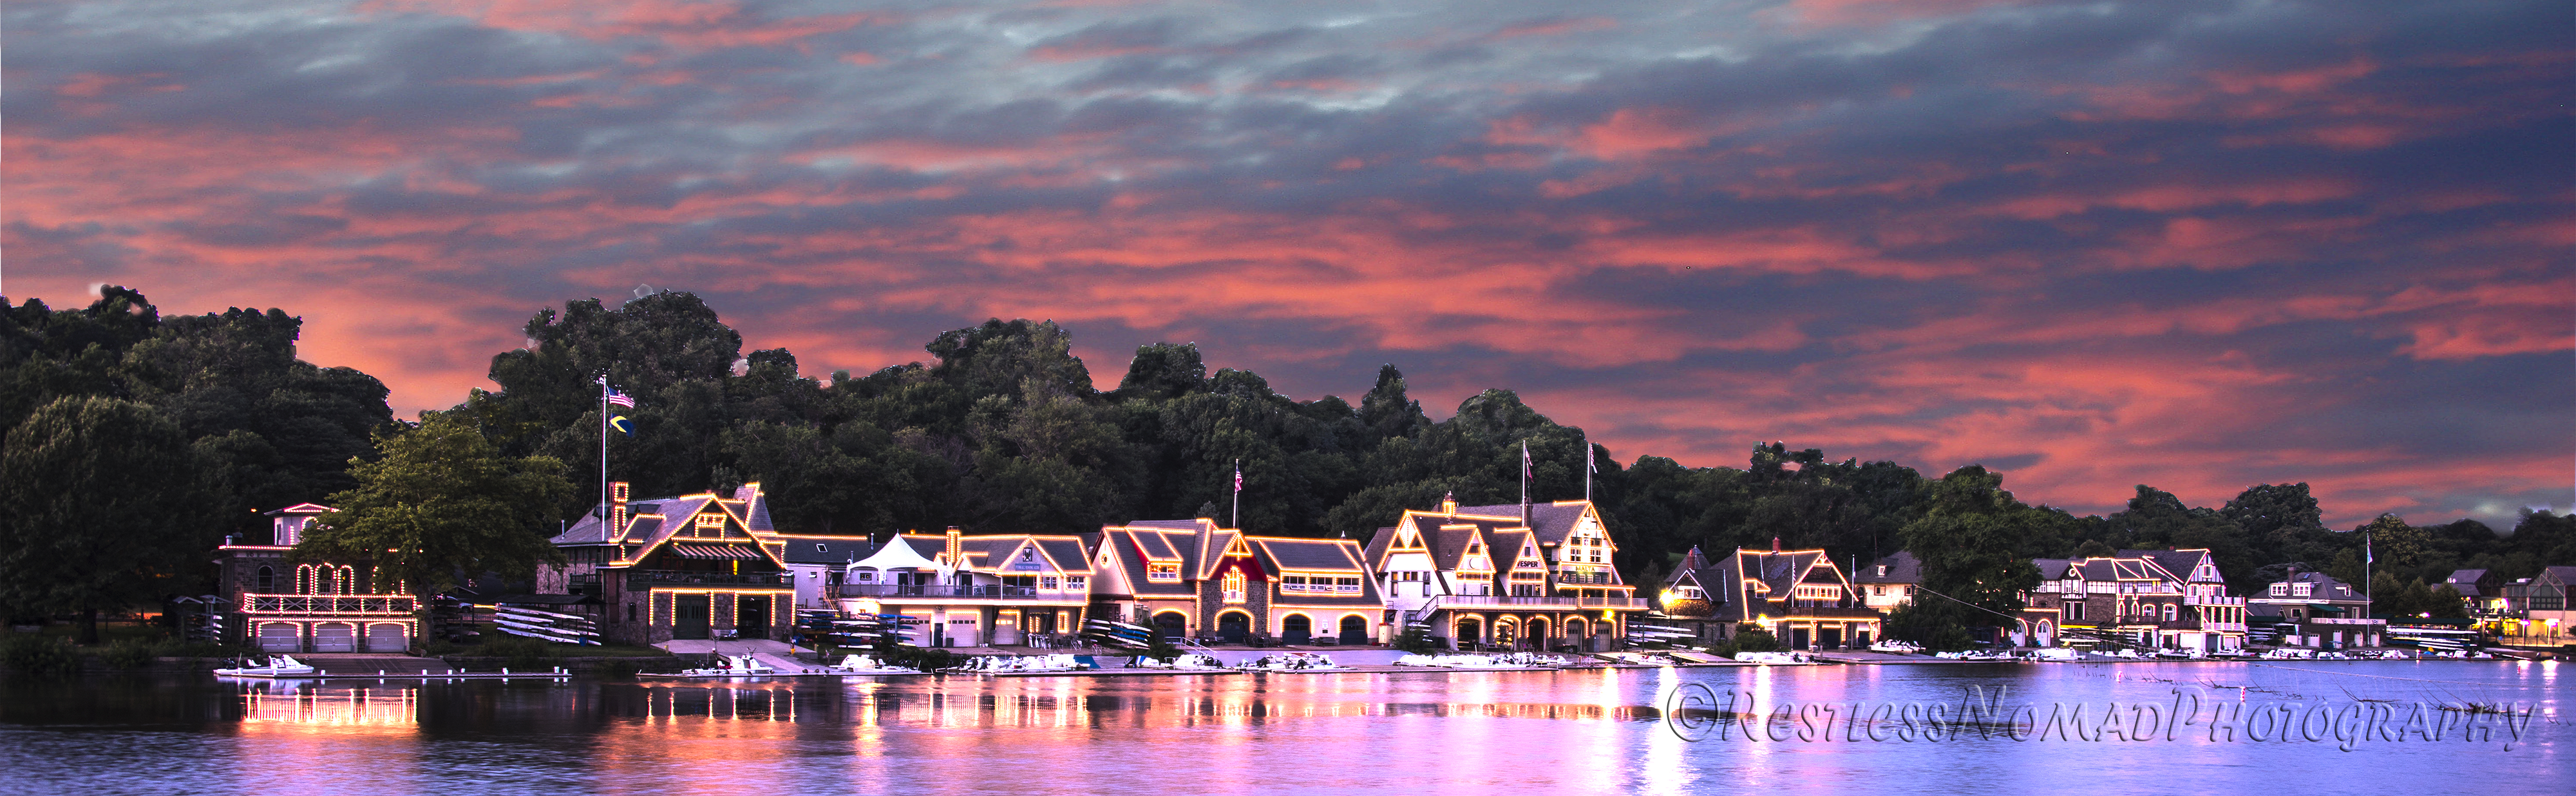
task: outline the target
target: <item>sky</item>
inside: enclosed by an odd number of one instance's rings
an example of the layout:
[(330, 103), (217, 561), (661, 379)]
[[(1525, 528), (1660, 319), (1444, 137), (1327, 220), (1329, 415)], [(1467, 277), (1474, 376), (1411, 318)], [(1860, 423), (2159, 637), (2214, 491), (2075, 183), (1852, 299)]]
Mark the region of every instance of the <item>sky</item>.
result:
[(76, 307), (102, 282), (140, 288), (167, 314), (278, 306), (304, 318), (303, 358), (378, 375), (402, 414), (457, 403), (540, 308), (658, 288), (699, 293), (755, 348), (791, 348), (808, 376), (919, 361), (933, 335), (995, 317), (1057, 320), (1105, 389), (1142, 343), (1196, 341), (1212, 366), (1251, 369), (1297, 399), (1365, 393), (1381, 363), (1395, 363), (1436, 418), (1485, 387), (1507, 388), (1615, 453), (1739, 467), (1762, 441), (1938, 472), (1982, 462), (2023, 499), (2090, 513), (2117, 510), (2141, 483), (2214, 507), (2255, 483), (2309, 482), (2339, 529), (2391, 510), (2422, 524), (2472, 516), (2508, 526), (2517, 510), (2576, 501), (2576, 154), (2576, 25), (2563, 2), (1795, 0), (1788, 2), (910, 2), (459, 0), (316, 2), (13, 0), (0, 53), (0, 293)]

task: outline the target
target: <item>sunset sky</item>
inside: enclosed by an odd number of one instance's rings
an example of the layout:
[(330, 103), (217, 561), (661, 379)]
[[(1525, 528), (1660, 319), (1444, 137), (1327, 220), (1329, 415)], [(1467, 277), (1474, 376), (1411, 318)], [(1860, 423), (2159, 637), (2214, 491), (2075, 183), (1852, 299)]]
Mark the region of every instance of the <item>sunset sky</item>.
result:
[(2576, 472), (2575, 22), (2558, 2), (1800, 0), (1793, 2), (913, 2), (12, 0), (5, 9), (5, 294), (77, 307), (99, 282), (135, 286), (171, 314), (276, 306), (305, 318), (304, 358), (377, 374), (401, 414), (458, 402), (534, 311), (575, 298), (626, 299), (641, 285), (700, 293), (756, 348), (792, 348), (809, 376), (917, 361), (933, 334), (993, 317), (1058, 320), (1106, 389), (1141, 342), (1197, 341), (1214, 367), (1250, 368), (1298, 399), (1364, 393), (1380, 363), (1396, 363), (1437, 418), (1483, 387), (1506, 387), (1630, 461), (1642, 453), (1740, 467), (1757, 441), (1939, 471), (1984, 462), (2024, 499), (2091, 513), (2114, 510), (2143, 482), (2214, 507), (2253, 483), (2309, 481), (2338, 529), (2393, 510), (2420, 524), (2570, 504)]

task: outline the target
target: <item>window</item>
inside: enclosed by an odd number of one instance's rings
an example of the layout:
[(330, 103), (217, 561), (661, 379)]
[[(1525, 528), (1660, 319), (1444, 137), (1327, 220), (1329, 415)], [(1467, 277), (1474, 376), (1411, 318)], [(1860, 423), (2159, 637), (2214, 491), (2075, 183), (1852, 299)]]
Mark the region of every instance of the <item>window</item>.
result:
[(2168, 604), (2163, 607), (2163, 620), (2168, 622), (2177, 621), (2178, 617), (2178, 609), (2176, 605)]
[(1087, 591), (1086, 577), (1080, 576), (1068, 576), (1065, 580), (1065, 588), (1070, 591)]
[(1223, 600), (1230, 603), (1239, 603), (1244, 601), (1246, 596), (1246, 577), (1239, 571), (1227, 572), (1222, 581)]
[(693, 535), (700, 537), (716, 536), (720, 537), (724, 535), (725, 521), (725, 514), (700, 514), (695, 516), (693, 524)]
[(1335, 591), (1341, 593), (1357, 593), (1361, 591), (1361, 585), (1359, 577), (1342, 577), (1335, 580)]
[(815, 549), (817, 553), (827, 552), (827, 547), (825, 543), (815, 543)]
[(269, 593), (274, 591), (274, 570), (267, 566), (262, 566), (257, 571), (257, 586), (256, 591), (262, 593)]
[(1047, 591), (1055, 591), (1060, 589), (1058, 576), (1047, 575), (1039, 577), (1039, 589)]
[(1176, 582), (1180, 580), (1179, 563), (1148, 563), (1146, 567), (1147, 580), (1158, 582)]

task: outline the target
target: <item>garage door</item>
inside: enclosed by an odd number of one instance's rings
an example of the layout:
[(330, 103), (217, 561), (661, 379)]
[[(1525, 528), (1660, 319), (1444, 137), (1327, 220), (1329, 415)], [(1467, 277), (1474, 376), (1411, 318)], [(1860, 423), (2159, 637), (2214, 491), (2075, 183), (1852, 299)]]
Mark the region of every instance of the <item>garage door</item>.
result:
[(350, 625), (338, 623), (327, 623), (314, 626), (313, 651), (318, 653), (341, 652), (355, 652), (354, 628)]
[(371, 652), (380, 652), (399, 653), (409, 651), (404, 626), (399, 624), (382, 623), (369, 626), (367, 636), (367, 649)]
[(303, 651), (300, 627), (294, 624), (272, 623), (259, 626), (259, 645), (262, 652), (281, 653), (294, 653)]

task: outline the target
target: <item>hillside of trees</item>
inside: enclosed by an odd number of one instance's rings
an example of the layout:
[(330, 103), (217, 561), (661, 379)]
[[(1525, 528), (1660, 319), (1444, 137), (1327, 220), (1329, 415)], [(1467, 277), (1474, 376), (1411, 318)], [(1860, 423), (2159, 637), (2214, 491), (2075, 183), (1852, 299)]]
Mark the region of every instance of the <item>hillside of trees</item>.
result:
[[(797, 532), (861, 535), (959, 525), (973, 532), (1076, 532), (1111, 522), (1224, 514), (1235, 461), (1243, 463), (1242, 527), (1259, 533), (1365, 538), (1406, 508), (1429, 508), (1446, 492), (1469, 504), (1516, 502), (1522, 443), (1535, 459), (1534, 500), (1581, 497), (1585, 438), (1499, 388), (1466, 398), (1447, 419), (1432, 421), (1392, 364), (1354, 398), (1290, 399), (1251, 371), (1209, 367), (1195, 344), (1141, 346), (1111, 391), (1096, 390), (1090, 366), (1071, 354), (1071, 332), (1050, 322), (993, 320), (930, 340), (926, 359), (862, 374), (807, 375), (787, 349), (743, 351), (743, 339), (694, 294), (664, 291), (613, 306), (589, 299), (538, 312), (525, 327), (531, 345), (492, 358), (492, 391), (476, 390), (455, 407), (504, 455), (558, 459), (574, 487), (550, 515), (579, 516), (598, 495), (599, 372), (637, 399), (634, 435), (610, 438), (611, 475), (649, 497), (763, 482), (779, 526)], [(69, 437), (59, 429), (113, 422), (164, 462), (184, 462), (193, 479), (100, 481), (85, 489), (166, 495), (187, 513), (139, 544), (159, 552), (135, 556), (133, 577), (89, 590), (139, 600), (203, 589), (191, 567), (206, 547), (270, 509), (349, 490), (352, 459), (375, 455), (370, 434), (401, 434), (378, 380), (349, 368), (321, 368), (294, 359), (300, 321), (278, 309), (163, 318), (139, 292), (112, 287), (87, 308), (53, 310), (34, 300), (0, 310), (0, 417), (7, 457), (32, 463), (122, 431)], [(1866, 462), (1773, 443), (1753, 445), (1742, 467), (1690, 467), (1650, 454), (1620, 464), (1598, 445), (1594, 488), (1631, 581), (1656, 578), (1688, 547), (1823, 546), (1843, 564), (1913, 547), (1959, 547), (2026, 559), (2167, 546), (2211, 547), (2239, 590), (2294, 564), (2357, 576), (2359, 535), (2327, 529), (2305, 483), (2254, 485), (2221, 507), (2193, 507), (2143, 484), (2121, 512), (2089, 517), (2018, 500), (1982, 466), (1931, 477), (1889, 461)], [(2543, 564), (2576, 563), (2576, 518), (2528, 513), (2509, 536), (2471, 520), (2422, 527), (2384, 516), (2374, 531), (2381, 568), (2404, 583), (2474, 566), (2526, 577)], [(79, 547), (52, 537), (92, 538), (130, 533), (83, 518), (83, 496), (44, 493), (10, 478), (0, 506), (17, 517), (0, 543), (0, 584), (40, 584)], [(0, 585), (0, 609), (21, 616), (93, 607), (48, 586)]]

